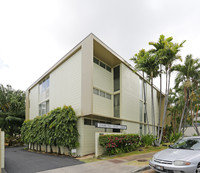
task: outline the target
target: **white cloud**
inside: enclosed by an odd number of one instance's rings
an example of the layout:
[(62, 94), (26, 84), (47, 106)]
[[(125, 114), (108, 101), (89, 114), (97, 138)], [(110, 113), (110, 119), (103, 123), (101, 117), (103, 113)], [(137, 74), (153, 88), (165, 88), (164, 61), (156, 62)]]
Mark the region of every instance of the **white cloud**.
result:
[(174, 37), (175, 41), (180, 42), (186, 39), (187, 41), (182, 51), (184, 58), (186, 54), (193, 53), (195, 58), (200, 56), (200, 50), (198, 46), (198, 41), (200, 37), (199, 33), (200, 27), (199, 21), (200, 17), (200, 10), (199, 12), (200, 1), (196, 0), (186, 1), (188, 0), (148, 0), (138, 1), (128, 0), (124, 1), (118, 0), (63, 0), (36, 0), (32, 1), (22, 0), (11, 0), (7, 1), (0, 1), (0, 19), (1, 23), (0, 32), (0, 70), (0, 82), (4, 84), (11, 84), (13, 88), (25, 90), (29, 86), (63, 56), (87, 35), (92, 32), (110, 47), (128, 61), (136, 53), (143, 48), (149, 49), (148, 41), (157, 41), (160, 34)]
[(0, 60), (0, 70), (4, 68), (9, 68), (8, 64), (5, 64), (3, 60), (1, 58)]

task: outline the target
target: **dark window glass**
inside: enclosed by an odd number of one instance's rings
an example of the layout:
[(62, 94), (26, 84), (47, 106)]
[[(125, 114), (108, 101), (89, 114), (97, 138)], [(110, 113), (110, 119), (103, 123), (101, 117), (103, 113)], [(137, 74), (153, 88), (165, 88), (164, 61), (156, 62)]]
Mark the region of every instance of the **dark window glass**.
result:
[(99, 90), (95, 88), (93, 88), (93, 93), (97, 95), (99, 95)]
[(120, 129), (113, 129), (113, 132), (118, 133), (120, 133)]
[(94, 126), (100, 121), (96, 120), (93, 120), (92, 122), (92, 126), (93, 124)]
[(100, 61), (100, 66), (104, 68), (105, 68), (105, 64), (101, 62)]
[(89, 119), (84, 119), (84, 125), (91, 125), (91, 120)]
[(93, 58), (93, 62), (97, 64), (99, 64), (99, 60), (95, 58)]
[(114, 117), (118, 117), (119, 119), (120, 115), (120, 94), (116, 94), (115, 96), (114, 94)]
[(114, 92), (120, 90), (120, 66), (118, 66), (114, 68)]
[(101, 91), (100, 92), (100, 96), (105, 97), (105, 92)]
[(111, 68), (108, 66), (106, 66), (106, 70), (110, 72), (111, 72)]
[(111, 94), (106, 93), (106, 98), (111, 100)]

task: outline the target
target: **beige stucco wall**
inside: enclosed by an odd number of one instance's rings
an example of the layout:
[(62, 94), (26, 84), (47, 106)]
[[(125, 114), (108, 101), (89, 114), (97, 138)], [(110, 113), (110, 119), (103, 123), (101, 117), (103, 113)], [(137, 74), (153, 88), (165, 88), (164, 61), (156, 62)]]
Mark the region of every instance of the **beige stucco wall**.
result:
[(97, 115), (102, 115), (108, 117), (113, 117), (112, 105), (113, 101), (112, 99), (110, 100), (105, 98), (98, 95), (93, 94), (93, 113)]
[[(91, 125), (84, 125), (84, 118), (82, 117), (80, 117), (78, 121), (78, 128), (80, 136), (79, 137), (80, 146), (79, 147), (77, 150), (77, 154), (81, 156), (92, 153), (96, 152), (95, 151), (95, 133), (98, 132), (105, 132), (105, 129), (101, 128), (95, 128), (95, 126)], [(111, 129), (107, 129), (107, 132), (112, 132), (112, 130)]]
[[(104, 69), (98, 65), (94, 63), (93, 64), (93, 87), (94, 87), (110, 94), (112, 94), (113, 88), (112, 90), (113, 78), (112, 80), (113, 73), (111, 72), (109, 72), (105, 69)], [(112, 117), (113, 115), (113, 97), (111, 97), (111, 100), (100, 96), (95, 94), (93, 94), (93, 114), (97, 114), (109, 117)]]
[(127, 125), (127, 130), (123, 130), (123, 132), (129, 134), (127, 133), (139, 134), (139, 124), (137, 123), (135, 123), (127, 121), (122, 121), (121, 125)]
[[(141, 88), (140, 83), (140, 77), (133, 72), (130, 68), (123, 64), (121, 64), (121, 72), (122, 70), (121, 77), (121, 114), (120, 118), (121, 118), (138, 122), (140, 122), (140, 101), (144, 101), (140, 99), (140, 93), (143, 88)], [(147, 88), (146, 92), (147, 96), (147, 112), (149, 123), (151, 126), (153, 123), (152, 115), (151, 98), (151, 87), (147, 82)], [(159, 101), (157, 95), (157, 90), (153, 88), (154, 100), (155, 118), (155, 122), (156, 126), (158, 124), (159, 108)], [(137, 127), (138, 129), (134, 129), (134, 131), (138, 133), (139, 132), (139, 123), (135, 128)], [(144, 103), (143, 106), (142, 114), (144, 114)], [(142, 122), (144, 122), (144, 117), (142, 117)], [(151, 132), (152, 130), (152, 125), (150, 128)], [(143, 130), (144, 132), (144, 128), (143, 126)], [(126, 131), (129, 132), (129, 130)]]
[(82, 60), (81, 59), (81, 50), (77, 52), (55, 70), (50, 74), (50, 81), (49, 96), (50, 110), (51, 110), (64, 105), (71, 105), (75, 111), (77, 115), (81, 115), (81, 64)]
[(39, 97), (38, 99), (39, 94), (38, 96), (39, 88), (38, 90), (39, 85), (37, 85), (33, 87), (30, 91), (29, 98), (30, 102), (29, 115), (29, 119), (32, 119), (39, 115)]
[(94, 63), (93, 64), (93, 86), (109, 93), (112, 93), (113, 91), (113, 73), (108, 71), (100, 66)]
[(140, 91), (139, 84), (139, 77), (132, 71), (126, 66), (123, 64), (121, 64), (121, 72), (122, 70), (121, 77), (121, 114), (120, 118), (128, 119), (130, 120), (139, 121), (139, 95)]
[(82, 43), (81, 48), (82, 46), (82, 54), (81, 73), (81, 115), (91, 114), (92, 113), (93, 105), (92, 107), (93, 99), (93, 48), (93, 35), (89, 35)]

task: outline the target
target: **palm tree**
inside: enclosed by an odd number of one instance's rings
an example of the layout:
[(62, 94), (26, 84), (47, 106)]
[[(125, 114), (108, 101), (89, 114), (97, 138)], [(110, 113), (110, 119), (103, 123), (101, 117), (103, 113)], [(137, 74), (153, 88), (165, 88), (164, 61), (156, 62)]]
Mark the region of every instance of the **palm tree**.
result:
[(176, 83), (175, 87), (180, 87), (178, 86), (183, 85), (184, 87), (184, 94), (185, 104), (182, 112), (181, 119), (179, 127), (179, 133), (181, 130), (181, 128), (183, 124), (183, 121), (185, 113), (188, 108), (190, 100), (190, 89), (192, 89), (192, 85), (196, 79), (197, 77), (199, 80), (200, 74), (200, 63), (199, 59), (194, 59), (193, 60), (192, 55), (187, 55), (185, 61), (183, 65), (180, 65), (180, 64), (173, 67), (173, 71), (176, 71), (177, 73), (177, 75), (175, 79), (175, 83)]
[[(165, 39), (165, 37), (164, 35), (160, 35), (159, 41), (157, 43), (151, 42), (148, 44), (154, 46), (154, 49), (150, 50), (153, 52), (159, 57), (159, 63), (161, 66), (162, 68), (162, 64), (165, 68), (166, 80), (165, 100), (164, 110), (163, 115), (161, 131), (160, 136), (158, 131), (158, 137), (159, 141), (158, 142), (158, 146), (161, 142), (163, 133), (164, 124), (167, 111), (168, 101), (168, 99), (170, 87), (171, 69), (174, 62), (179, 59), (180, 61), (181, 57), (178, 54), (178, 53), (183, 45), (185, 41), (184, 40), (181, 44), (175, 43), (172, 42), (173, 38), (174, 37), (169, 37)], [(162, 73), (163, 72), (161, 68), (160, 73)], [(161, 102), (160, 103), (160, 111), (161, 109)], [(161, 110), (160, 113), (159, 117), (161, 117)], [(160, 100), (161, 101), (161, 97)], [(160, 121), (160, 118), (159, 119)]]
[(131, 60), (133, 60), (135, 64), (135, 68), (139, 71), (141, 71), (145, 72), (150, 80), (151, 86), (151, 95), (152, 117), (153, 131), (153, 135), (155, 135), (155, 112), (154, 105), (153, 88), (153, 78), (154, 78), (158, 76), (158, 72), (159, 66), (158, 59), (157, 55), (152, 52), (148, 51), (146, 51), (143, 49), (141, 50), (140, 50), (138, 54), (135, 54), (135, 58), (134, 56)]

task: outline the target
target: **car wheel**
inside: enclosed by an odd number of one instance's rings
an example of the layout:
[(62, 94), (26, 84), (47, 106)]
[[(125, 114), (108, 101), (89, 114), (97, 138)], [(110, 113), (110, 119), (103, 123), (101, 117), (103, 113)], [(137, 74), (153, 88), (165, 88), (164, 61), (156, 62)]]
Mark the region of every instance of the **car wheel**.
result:
[(200, 163), (198, 163), (196, 173), (200, 173)]

